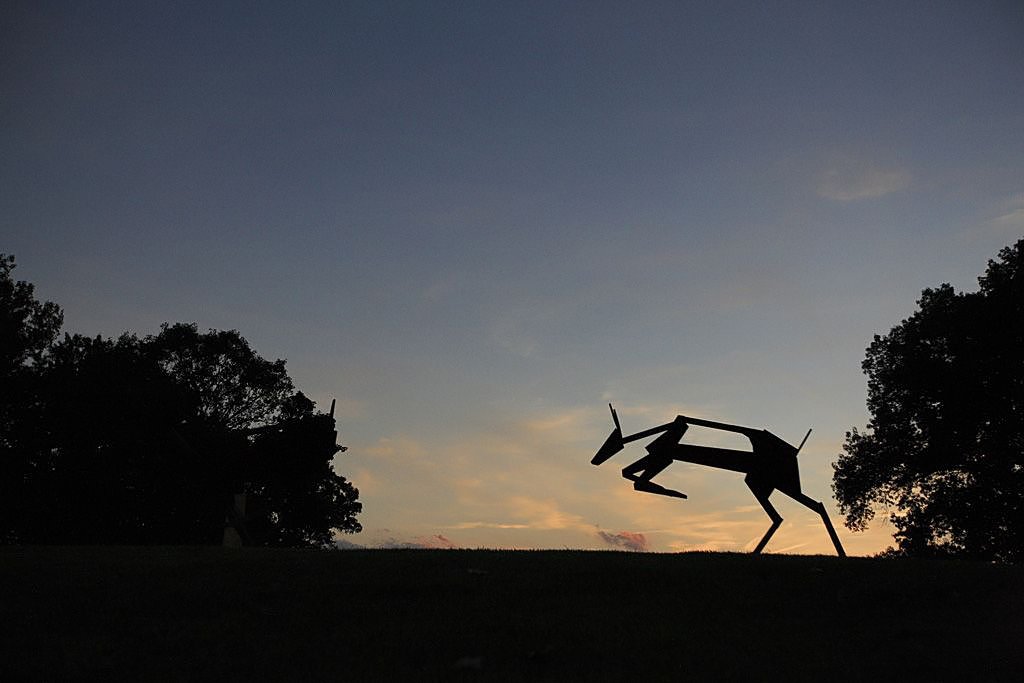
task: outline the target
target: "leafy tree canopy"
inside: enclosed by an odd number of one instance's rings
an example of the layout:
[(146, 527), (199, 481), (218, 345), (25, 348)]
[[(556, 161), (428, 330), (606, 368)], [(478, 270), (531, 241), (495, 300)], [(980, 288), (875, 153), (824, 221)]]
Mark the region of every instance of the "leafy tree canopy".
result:
[(849, 529), (864, 530), (879, 508), (886, 508), (895, 529), (896, 553), (912, 555), (948, 554), (1014, 562), (1024, 561), (1024, 238), (990, 261), (976, 293), (957, 293), (948, 283), (923, 292), (916, 312), (883, 336), (875, 336), (862, 367), (868, 378), (868, 408), (871, 416), (866, 431), (848, 431), (842, 453), (834, 467), (833, 488)]
[(294, 387), (282, 360), (268, 361), (257, 354), (237, 331), (199, 332), (194, 324), (163, 325), (159, 333), (142, 338), (127, 333), (116, 339), (70, 335), (54, 342), (61, 321), (58, 307), (34, 301), (31, 284), (11, 282), (12, 259), (2, 259), (7, 268), (0, 273), (0, 317), (4, 342), (4, 373), (23, 379), (19, 404), (32, 407), (6, 410), (0, 441), (0, 541), (24, 543), (131, 543), (200, 544), (220, 542), (235, 493), (246, 493), (245, 535), (248, 542), (259, 545), (328, 546), (334, 531), (360, 531), (358, 491), (332, 469), (332, 460), (338, 449), (333, 417), (315, 412), (313, 403)]
[(159, 334), (145, 338), (143, 345), (146, 351), (173, 381), (189, 394), (198, 416), (228, 429), (239, 429), (268, 424), (283, 418), (286, 413), (298, 411), (293, 417), (312, 413), (312, 402), (297, 407), (294, 387), (286, 371), (284, 360), (268, 361), (257, 355), (243, 337), (235, 330), (199, 333), (196, 324), (174, 324), (163, 324)]
[(38, 362), (42, 355), (58, 334), (63, 321), (63, 314), (59, 307), (51, 302), (40, 302), (35, 299), (33, 285), (23, 281), (15, 281), (11, 275), (16, 266), (14, 257), (0, 253), (0, 381), (5, 381), (22, 370), (26, 363), (33, 361)]

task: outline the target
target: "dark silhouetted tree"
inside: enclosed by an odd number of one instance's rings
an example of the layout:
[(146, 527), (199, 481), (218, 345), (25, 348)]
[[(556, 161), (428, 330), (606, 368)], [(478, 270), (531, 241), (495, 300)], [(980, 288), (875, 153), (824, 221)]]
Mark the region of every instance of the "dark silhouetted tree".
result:
[(15, 281), (11, 275), (16, 266), (14, 257), (0, 253), (0, 381), (6, 385), (14, 376), (24, 371), (28, 364), (39, 361), (58, 334), (63, 320), (63, 314), (59, 307), (51, 302), (40, 302), (35, 299), (33, 285), (24, 281)]
[(868, 378), (868, 406), (871, 416), (866, 431), (848, 431), (842, 453), (834, 467), (833, 488), (849, 529), (864, 530), (878, 507), (886, 508), (895, 527), (896, 555), (953, 555), (1013, 562), (1024, 561), (1024, 244), (1023, 240), (1000, 251), (979, 279), (980, 291), (960, 294), (947, 284), (923, 292), (916, 312), (883, 336), (875, 336), (862, 367)]
[(361, 504), (357, 502), (358, 492), (345, 478), (338, 475), (331, 469), (331, 460), (340, 447), (336, 446), (336, 434), (332, 417), (308, 411), (253, 436), (247, 465), (243, 470), (247, 479), (243, 485), (249, 501), (246, 512), (248, 532), (256, 544), (276, 546), (326, 546), (332, 543), (331, 529), (353, 532), (362, 530), (355, 516), (361, 511)]
[(210, 490), (218, 488), (218, 473), (212, 471), (217, 462), (196, 463), (174, 438), (174, 429), (190, 416), (179, 389), (142, 351), (138, 338), (127, 334), (115, 340), (69, 335), (54, 345), (37, 370), (42, 401), (38, 438), (31, 456), (33, 476), (26, 483), (32, 497), (19, 520), (21, 541), (44, 543), (212, 543), (218, 517), (222, 527), (225, 503), (211, 499)]
[(333, 417), (315, 412), (313, 403), (295, 389), (282, 360), (269, 361), (258, 356), (236, 330), (199, 333), (195, 325), (163, 325), (159, 334), (140, 339), (127, 333), (116, 340), (69, 335), (54, 343), (60, 323), (59, 308), (32, 300), (31, 284), (9, 282), (10, 260), (0, 282), (4, 343), (4, 378), (16, 378), (22, 388), (15, 402), (4, 388), (5, 420), (0, 437), (0, 463), (4, 496), (0, 503), (0, 541), (11, 543), (69, 543), (196, 544), (219, 543), (235, 493), (246, 492), (248, 540), (259, 545), (328, 547), (333, 531), (360, 531), (358, 491), (331, 468), (337, 450)]
[(214, 468), (230, 491), (247, 494), (246, 525), (251, 542), (264, 546), (329, 546), (333, 530), (356, 533), (362, 529), (355, 517), (361, 510), (357, 490), (344, 478), (334, 473), (331, 462), (338, 451), (333, 417), (316, 413), (312, 402), (295, 389), (282, 360), (269, 361), (256, 354), (236, 330), (199, 333), (195, 325), (163, 325), (159, 334), (143, 340), (143, 351), (172, 379), (190, 414), (175, 431), (182, 441), (203, 462), (216, 463)]
[[(33, 285), (24, 281), (15, 281), (11, 275), (16, 266), (14, 257), (0, 253), (0, 521), (14, 518), (27, 504), (29, 493), (24, 483), (33, 475), (33, 464), (30, 457), (34, 442), (38, 440), (40, 398), (36, 381), (37, 368), (59, 332), (64, 317), (57, 304), (35, 300)], [(0, 523), (0, 543), (14, 540), (9, 525)]]

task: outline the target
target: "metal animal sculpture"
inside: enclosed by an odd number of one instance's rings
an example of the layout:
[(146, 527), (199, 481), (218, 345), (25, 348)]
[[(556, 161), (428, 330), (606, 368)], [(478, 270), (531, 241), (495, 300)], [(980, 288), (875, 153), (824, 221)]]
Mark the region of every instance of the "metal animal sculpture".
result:
[[(802, 493), (800, 485), (797, 455), (811, 433), (809, 429), (799, 447), (795, 447), (768, 431), (679, 415), (671, 422), (624, 437), (614, 408), (609, 403), (615, 428), (592, 460), (598, 466), (623, 449), (625, 444), (657, 434), (662, 434), (646, 446), (647, 454), (622, 470), (622, 476), (633, 482), (634, 490), (685, 499), (686, 495), (655, 483), (651, 480), (676, 460), (745, 473), (745, 482), (773, 522), (754, 550), (755, 555), (762, 551), (783, 520), (768, 498), (776, 489), (819, 514), (840, 557), (846, 555), (823, 504)], [(693, 425), (742, 434), (749, 439), (753, 451), (747, 451), (679, 443), (689, 425)]]

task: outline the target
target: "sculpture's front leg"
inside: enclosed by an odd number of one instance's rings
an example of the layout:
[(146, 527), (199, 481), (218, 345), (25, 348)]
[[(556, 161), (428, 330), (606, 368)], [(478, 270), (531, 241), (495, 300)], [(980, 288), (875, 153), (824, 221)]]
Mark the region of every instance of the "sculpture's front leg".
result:
[(622, 469), (622, 476), (632, 482), (634, 490), (672, 497), (686, 499), (686, 494), (666, 488), (650, 480), (665, 469), (672, 463), (672, 459), (650, 454)]

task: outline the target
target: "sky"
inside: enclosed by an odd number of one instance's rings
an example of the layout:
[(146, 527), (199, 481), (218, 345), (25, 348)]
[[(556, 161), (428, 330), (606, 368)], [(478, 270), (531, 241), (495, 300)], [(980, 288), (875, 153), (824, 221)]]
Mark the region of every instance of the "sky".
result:
[[(618, 470), (644, 453), (642, 441), (599, 468), (588, 462), (612, 428), (607, 403), (614, 403), (627, 433), (664, 423), (680, 414), (764, 428), (795, 444), (814, 428), (800, 456), (803, 492), (825, 502), (849, 554), (873, 554), (890, 545), (893, 528), (881, 518), (862, 534), (843, 528), (829, 485), (846, 430), (866, 424), (866, 380), (859, 367), (869, 342), (912, 313), (922, 289), (946, 282), (971, 291), (989, 259), (1024, 233), (1024, 5), (1014, 2), (546, 2), (105, 2), (5, 2), (0, 10), (0, 249), (18, 258), (16, 276), (64, 308), (66, 331), (89, 334), (154, 333), (165, 320), (240, 331), (264, 358), (286, 358), (292, 380), (325, 411), (335, 397), (341, 442), (350, 448), (334, 465), (361, 490), (363, 532), (345, 540), (364, 546), (751, 550), (771, 523), (737, 474), (678, 462), (656, 480), (689, 495), (683, 501), (635, 492)], [(771, 499), (785, 519), (767, 552), (834, 553), (819, 517), (777, 492)], [(742, 448), (750, 444), (710, 430), (692, 429), (686, 442)]]

